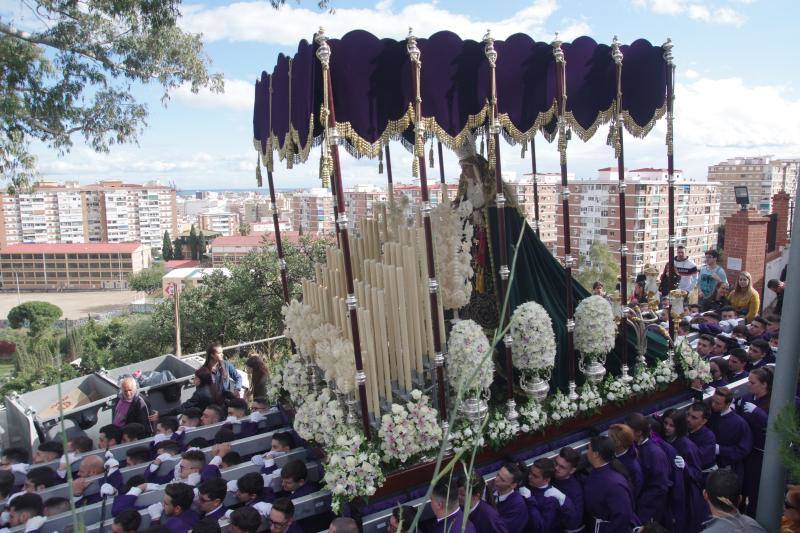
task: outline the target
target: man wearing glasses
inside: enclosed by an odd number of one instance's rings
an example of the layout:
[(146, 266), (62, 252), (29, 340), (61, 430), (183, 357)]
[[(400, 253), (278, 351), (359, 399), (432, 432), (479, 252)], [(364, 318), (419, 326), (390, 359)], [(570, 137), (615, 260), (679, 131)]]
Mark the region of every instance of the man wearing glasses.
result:
[(278, 498), (273, 504), (269, 514), (270, 528), (270, 533), (302, 533), (303, 529), (294, 522), (294, 506), (292, 502), (289, 498)]

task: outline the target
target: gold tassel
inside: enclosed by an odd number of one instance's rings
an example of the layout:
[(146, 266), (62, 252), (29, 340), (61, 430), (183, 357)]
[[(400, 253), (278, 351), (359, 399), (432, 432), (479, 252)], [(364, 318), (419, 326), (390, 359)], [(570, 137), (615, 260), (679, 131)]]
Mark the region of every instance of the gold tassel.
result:
[(383, 174), (384, 170), (383, 161), (383, 156), (382, 147), (380, 147), (379, 150), (378, 155), (379, 161), (378, 172), (379, 174)]
[(527, 148), (527, 141), (523, 141), (521, 144), (521, 158), (524, 159), (526, 154)]
[(412, 176), (415, 178), (419, 178), (419, 158), (417, 157), (413, 157), (412, 170)]
[(256, 176), (257, 185), (259, 188), (263, 186), (263, 180), (261, 170), (260, 157), (260, 153), (257, 154)]
[(428, 155), (429, 161), (429, 166), (430, 168), (434, 168), (434, 155), (433, 144), (433, 140), (432, 140)]

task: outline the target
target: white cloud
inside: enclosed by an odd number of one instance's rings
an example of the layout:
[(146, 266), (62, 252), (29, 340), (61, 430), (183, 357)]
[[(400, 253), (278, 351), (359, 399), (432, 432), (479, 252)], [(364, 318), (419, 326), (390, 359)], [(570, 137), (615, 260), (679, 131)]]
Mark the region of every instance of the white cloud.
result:
[[(746, 22), (746, 17), (738, 11), (729, 7), (713, 5), (709, 2), (701, 0), (631, 0), (632, 5), (639, 9), (648, 9), (657, 15), (680, 16), (686, 16), (692, 20), (712, 24), (740, 27)], [(748, 4), (755, 0), (740, 0), (740, 3)]]
[(695, 70), (690, 68), (686, 70), (684, 74), (685, 74), (686, 78), (690, 79), (691, 80), (696, 79), (701, 75)]
[(225, 79), (224, 93), (215, 93), (206, 88), (201, 89), (197, 94), (192, 92), (188, 83), (177, 88), (171, 95), (173, 99), (196, 107), (215, 108), (225, 108), (252, 111), (254, 96), (254, 82), (235, 79)]
[(273, 9), (268, 2), (240, 2), (213, 8), (191, 6), (185, 8), (181, 24), (184, 28), (193, 32), (202, 32), (206, 41), (250, 41), (292, 46), (302, 39), (310, 39), (314, 31), (322, 25), (329, 36), (339, 37), (354, 29), (363, 29), (381, 37), (404, 38), (410, 25), (417, 36), (426, 37), (444, 28), (455, 32), (464, 38), (481, 39), (488, 27), (497, 38), (504, 38), (514, 33), (525, 32), (540, 40), (551, 40), (554, 31), (559, 31), (564, 38), (571, 38), (591, 30), (585, 21), (564, 21), (559, 26), (548, 22), (558, 8), (555, 0), (534, 0), (531, 5), (518, 11), (508, 18), (495, 20), (480, 20), (439, 7), (436, 3), (414, 3), (395, 9), (390, 1), (380, 1), (375, 9), (359, 8), (337, 8), (332, 12), (296, 7), (288, 3), (279, 9)]

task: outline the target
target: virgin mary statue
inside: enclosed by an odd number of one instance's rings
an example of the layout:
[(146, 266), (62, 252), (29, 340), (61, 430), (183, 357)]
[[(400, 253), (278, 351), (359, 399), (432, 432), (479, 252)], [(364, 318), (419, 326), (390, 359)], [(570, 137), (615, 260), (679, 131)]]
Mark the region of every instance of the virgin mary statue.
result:
[[(511, 271), (508, 307), (510, 316), (519, 305), (529, 301), (535, 301), (544, 307), (551, 318), (558, 345), (558, 349), (552, 382), (565, 390), (569, 379), (569, 363), (566, 357), (566, 286), (563, 266), (551, 253), (528, 224), (519, 206), (515, 192), (506, 182), (501, 183), (506, 201), (504, 212), (508, 266)], [(457, 152), (461, 169), (456, 204), (468, 200), (473, 206), (472, 221), (474, 231), (472, 251), (473, 271), (473, 290), (468, 304), (458, 312), (460, 317), (472, 319), (491, 331), (499, 325), (499, 315), (504, 295), (500, 294), (498, 214), (495, 201), (497, 192), (494, 170), (483, 156), (476, 154), (473, 140), (469, 139)], [(572, 278), (573, 308), (591, 293)], [(666, 347), (664, 342), (651, 337), (649, 355), (663, 357)], [(617, 374), (621, 363), (615, 352), (609, 354), (607, 366)], [(629, 338), (629, 365), (635, 359), (635, 338), (632, 334)]]

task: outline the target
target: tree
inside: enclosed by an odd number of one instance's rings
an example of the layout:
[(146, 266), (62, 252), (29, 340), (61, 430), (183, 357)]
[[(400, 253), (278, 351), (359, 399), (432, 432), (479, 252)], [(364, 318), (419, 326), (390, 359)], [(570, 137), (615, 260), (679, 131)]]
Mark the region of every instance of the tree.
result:
[(163, 265), (159, 264), (128, 275), (128, 282), (131, 289), (152, 294), (158, 292), (162, 286), (162, 279), (166, 273)]
[(180, 238), (176, 238), (173, 242), (173, 259), (184, 259), (183, 248), (182, 242), (181, 242)]
[(616, 286), (618, 276), (620, 273), (619, 263), (610, 250), (606, 242), (599, 241), (594, 241), (591, 245), (587, 256), (580, 255), (578, 266), (578, 271), (574, 277), (586, 288), (590, 290), (595, 281), (600, 281), (604, 286), (607, 292), (613, 291)]
[(241, 223), (239, 227), (238, 231), (241, 236), (246, 236), (250, 234), (252, 230), (251, 224), (247, 223)]
[(61, 317), (62, 311), (59, 307), (47, 302), (39, 301), (31, 301), (19, 305), (11, 309), (8, 314), (8, 320), (11, 327), (16, 329), (23, 327), (27, 324), (30, 337), (39, 337), (53, 325), (53, 323)]
[(32, 0), (18, 3), (23, 11), (17, 19), (3, 15), (0, 20), (0, 117), (0, 173), (16, 185), (25, 184), (35, 173), (35, 159), (29, 152), (30, 141), (38, 140), (60, 153), (70, 151), (74, 135), (79, 135), (97, 152), (107, 152), (111, 145), (135, 141), (146, 122), (148, 108), (133, 97), (133, 86), (139, 84), (157, 84), (162, 91), (162, 102), (168, 102), (170, 91), (185, 84), (195, 92), (206, 85), (218, 92), (223, 90), (222, 74), (209, 74), (210, 61), (204, 52), (200, 35), (187, 33), (179, 28), (180, 0), (133, 0), (128, 2)]
[(162, 257), (164, 261), (171, 261), (174, 257), (174, 252), (172, 242), (170, 239), (169, 232), (165, 230), (163, 237), (162, 246)]
[(203, 231), (201, 230), (198, 237), (198, 255), (197, 259), (202, 260), (205, 255), (207, 250), (206, 245), (206, 240)]
[(199, 244), (197, 232), (193, 224), (190, 229), (190, 233), (188, 239), (188, 243), (192, 260), (198, 260)]

